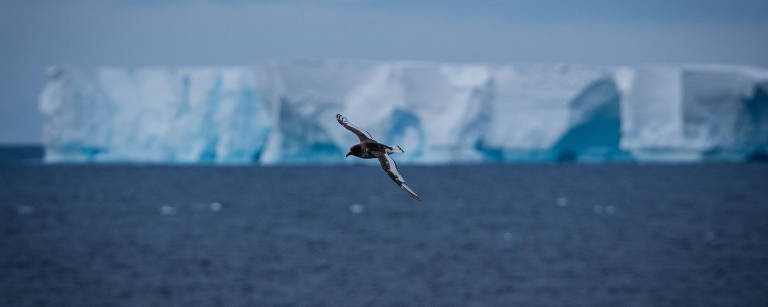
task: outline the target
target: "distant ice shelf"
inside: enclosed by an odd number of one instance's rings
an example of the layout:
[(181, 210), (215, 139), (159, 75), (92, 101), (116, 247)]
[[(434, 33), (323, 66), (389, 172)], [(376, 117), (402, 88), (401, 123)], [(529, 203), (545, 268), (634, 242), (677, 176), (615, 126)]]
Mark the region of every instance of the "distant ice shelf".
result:
[(48, 81), (40, 97), (40, 109), (45, 117), (44, 138), (46, 162), (95, 162), (267, 164), (360, 163), (357, 159), (344, 159), (347, 150), (357, 139), (335, 122), (335, 113), (342, 113), (358, 126), (365, 127), (379, 142), (402, 145), (406, 152), (398, 157), (397, 162), (427, 164), (532, 161), (743, 161), (768, 155), (768, 70), (737, 66), (687, 65), (650, 65), (633, 67), (527, 64), (497, 66), (398, 61), (386, 62), (321, 60), (271, 62), (255, 66), (179, 68), (105, 68), (87, 69), (58, 66), (48, 69)]

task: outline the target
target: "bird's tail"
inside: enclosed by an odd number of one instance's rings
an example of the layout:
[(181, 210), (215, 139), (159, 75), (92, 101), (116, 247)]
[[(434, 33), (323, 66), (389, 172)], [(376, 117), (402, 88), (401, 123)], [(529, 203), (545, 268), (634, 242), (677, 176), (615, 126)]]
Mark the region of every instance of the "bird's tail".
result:
[(398, 145), (396, 145), (394, 146), (389, 148), (389, 150), (388, 154), (393, 153), (402, 153), (406, 152)]

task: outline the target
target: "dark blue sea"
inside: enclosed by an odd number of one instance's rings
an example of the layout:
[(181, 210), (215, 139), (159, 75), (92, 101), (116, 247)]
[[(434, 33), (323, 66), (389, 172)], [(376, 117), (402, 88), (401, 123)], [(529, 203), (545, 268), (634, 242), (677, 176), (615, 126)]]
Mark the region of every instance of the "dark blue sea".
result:
[(605, 165), (551, 164), (459, 166), (401, 166), (401, 173), (425, 201), (417, 202), (407, 196), (378, 167), (360, 166), (229, 167), (199, 166), (62, 165), (0, 164), (0, 306), (768, 306), (768, 164)]

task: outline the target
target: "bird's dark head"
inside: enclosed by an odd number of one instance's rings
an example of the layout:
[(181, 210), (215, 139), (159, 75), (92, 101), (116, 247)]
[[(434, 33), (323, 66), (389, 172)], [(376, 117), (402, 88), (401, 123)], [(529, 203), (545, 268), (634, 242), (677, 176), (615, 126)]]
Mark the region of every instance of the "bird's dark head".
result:
[(352, 146), (349, 151), (346, 155), (345, 157), (347, 157), (351, 155), (360, 157), (359, 156), (363, 153), (362, 147), (359, 144)]

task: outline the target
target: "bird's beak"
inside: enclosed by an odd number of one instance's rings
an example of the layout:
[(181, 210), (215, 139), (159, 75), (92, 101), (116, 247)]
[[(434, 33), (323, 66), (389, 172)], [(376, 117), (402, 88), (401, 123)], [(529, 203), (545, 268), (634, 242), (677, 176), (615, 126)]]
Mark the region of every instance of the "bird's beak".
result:
[(349, 157), (347, 156), (352, 155), (352, 153), (350, 152), (348, 152), (345, 157)]

